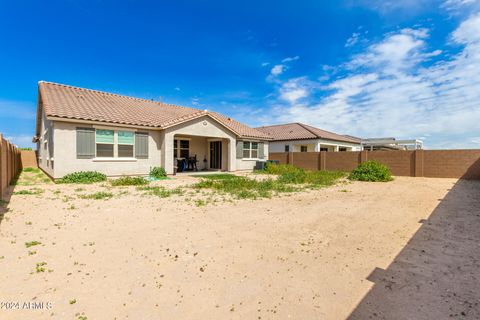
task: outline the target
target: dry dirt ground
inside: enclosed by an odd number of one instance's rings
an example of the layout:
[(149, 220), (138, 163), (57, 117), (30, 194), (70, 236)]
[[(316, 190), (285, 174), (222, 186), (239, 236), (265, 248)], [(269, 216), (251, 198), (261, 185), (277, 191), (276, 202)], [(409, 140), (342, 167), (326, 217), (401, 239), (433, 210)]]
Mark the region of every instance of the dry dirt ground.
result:
[[(449, 179), (406, 178), (399, 177), (389, 183), (351, 183), (269, 199), (229, 201), (193, 191), (165, 198), (144, 194), (133, 187), (113, 188), (105, 184), (87, 185), (58, 185), (48, 184), (16, 186), (9, 203), (4, 205), (0, 231), (0, 319), (370, 319), (480, 319), (480, 182)], [(196, 182), (198, 178), (181, 177), (155, 183), (171, 188)], [(115, 194), (108, 200), (83, 199), (79, 196), (99, 190)], [(22, 190), (31, 190), (35, 187), (45, 191), (31, 195), (17, 194)], [(206, 205), (197, 200), (210, 198)]]

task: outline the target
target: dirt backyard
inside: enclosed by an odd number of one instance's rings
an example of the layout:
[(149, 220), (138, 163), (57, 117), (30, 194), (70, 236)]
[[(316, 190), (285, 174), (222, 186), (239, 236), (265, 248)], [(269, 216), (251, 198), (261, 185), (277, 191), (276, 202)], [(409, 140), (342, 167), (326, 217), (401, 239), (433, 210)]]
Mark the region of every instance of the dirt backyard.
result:
[(130, 187), (113, 187), (100, 183), (93, 185), (55, 185), (44, 181), (16, 186), (9, 203), (3, 203), (3, 218), (0, 225), (0, 319), (369, 319), (479, 319), (480, 312), (480, 182), (449, 179), (399, 178), (387, 183), (341, 183), (336, 186), (257, 200), (232, 200), (203, 191), (189, 191), (187, 186), (199, 180), (192, 177), (179, 177), (154, 183), (169, 190), (179, 187), (187, 189), (184, 193), (166, 192), (160, 196)]

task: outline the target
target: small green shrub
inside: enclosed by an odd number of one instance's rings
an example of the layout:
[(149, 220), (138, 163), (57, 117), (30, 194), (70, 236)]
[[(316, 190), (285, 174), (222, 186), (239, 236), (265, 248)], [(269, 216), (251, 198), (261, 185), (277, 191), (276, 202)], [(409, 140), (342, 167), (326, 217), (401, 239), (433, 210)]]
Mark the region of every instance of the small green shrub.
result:
[(144, 186), (142, 187), (137, 187), (137, 190), (142, 191), (144, 191), (146, 194), (156, 196), (162, 198), (166, 198), (176, 194), (176, 195), (180, 195), (184, 193), (184, 191), (179, 187), (178, 187), (174, 189), (166, 189), (165, 187), (161, 186), (156, 186), (152, 187), (148, 186)]
[(292, 173), (302, 169), (299, 168), (289, 164), (278, 164), (267, 162), (266, 165), (265, 169), (262, 171), (267, 174), (281, 175), (287, 173)]
[(66, 175), (62, 178), (56, 181), (56, 183), (70, 183), (87, 184), (99, 182), (104, 181), (107, 179), (106, 175), (102, 173), (94, 171), (84, 171), (80, 172), (76, 172)]
[(26, 249), (27, 248), (34, 246), (39, 245), (42, 243), (38, 241), (31, 241), (29, 242), (25, 242)]
[(149, 176), (159, 179), (165, 178), (167, 175), (165, 169), (162, 167), (152, 167), (150, 170)]
[(315, 187), (331, 186), (337, 183), (339, 179), (346, 177), (346, 173), (338, 171), (307, 171), (306, 178), (305, 182), (312, 187), (317, 188)]
[(32, 172), (39, 173), (41, 172), (40, 169), (32, 167), (25, 167), (27, 168), (23, 168), (22, 171), (25, 172)]
[(114, 186), (124, 186), (141, 185), (145, 185), (149, 183), (149, 181), (142, 177), (133, 177), (125, 176), (111, 181), (111, 185)]
[(45, 191), (43, 189), (37, 188), (31, 188), (31, 189), (16, 191), (12, 194), (19, 195), (36, 195), (41, 194)]
[(362, 163), (355, 169), (351, 173), (348, 178), (351, 180), (366, 181), (381, 182), (385, 182), (393, 180), (390, 169), (386, 166), (376, 161), (367, 161)]
[(202, 174), (204, 175), (198, 174), (200, 175), (193, 175), (194, 177), (198, 177), (209, 180), (219, 180), (230, 179), (234, 179), (238, 177), (232, 174)]
[(306, 171), (300, 168), (291, 165), (267, 163), (266, 169), (262, 172), (269, 174), (278, 175), (277, 181), (281, 183), (292, 184), (305, 184), (311, 187), (315, 187), (328, 186), (332, 185), (336, 183), (338, 179), (343, 178), (346, 174), (342, 172), (334, 171)]
[(92, 199), (96, 200), (109, 199), (113, 197), (113, 195), (112, 193), (100, 191), (92, 194), (79, 195), (80, 198), (85, 199)]
[(219, 179), (215, 179), (215, 175), (207, 176), (201, 181), (194, 185), (194, 188), (201, 189), (211, 189), (223, 193), (227, 193), (238, 199), (247, 199), (268, 198), (272, 197), (272, 193), (289, 192), (297, 191), (299, 189), (290, 185), (271, 179), (259, 181), (245, 177), (235, 176), (231, 175), (230, 179), (223, 176)]
[(36, 266), (36, 272), (38, 273), (43, 272), (45, 271), (45, 267), (44, 266), (48, 264), (45, 262), (39, 262), (41, 263), (37, 263)]

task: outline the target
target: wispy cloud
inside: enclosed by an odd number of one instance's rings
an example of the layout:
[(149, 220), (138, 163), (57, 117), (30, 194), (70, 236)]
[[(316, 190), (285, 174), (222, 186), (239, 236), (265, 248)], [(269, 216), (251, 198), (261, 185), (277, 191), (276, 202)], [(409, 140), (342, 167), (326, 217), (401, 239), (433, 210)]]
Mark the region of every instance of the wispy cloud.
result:
[[(429, 30), (422, 28), (406, 28), (394, 33), (387, 33), (382, 41), (374, 43), (339, 67), (343, 76), (326, 83), (311, 84), (304, 78), (287, 80), (278, 90), (279, 103), (274, 106), (277, 122), (301, 121), (342, 133), (349, 133), (365, 137), (382, 136), (413, 137), (425, 137), (427, 147), (464, 146), (466, 141), (477, 141), (480, 133), (480, 72), (480, 13), (471, 16), (461, 23), (446, 42), (461, 48), (459, 53), (449, 57), (442, 57), (442, 50), (428, 51)], [(429, 61), (434, 56), (437, 62)]]
[(412, 14), (426, 9), (432, 7), (430, 6), (439, 0), (421, 0), (423, 1), (415, 0), (351, 0), (345, 1), (351, 6), (361, 6), (378, 12), (382, 14), (398, 14), (399, 12)]
[(6, 136), (5, 139), (7, 139), (11, 143), (19, 147), (29, 147), (34, 148), (35, 146), (36, 145), (32, 143), (32, 136), (30, 135), (13, 135), (11, 136)]
[(345, 47), (351, 47), (358, 43), (358, 42), (360, 38), (360, 33), (356, 32), (355, 32), (350, 36), (352, 37), (348, 38), (345, 44)]
[(293, 57), (288, 57), (283, 59), (282, 62), (283, 63), (285, 63), (295, 61), (299, 59), (299, 56), (295, 56)]
[(293, 56), (295, 57), (289, 57), (282, 59), (281, 63), (279, 64), (274, 65), (274, 67), (270, 70), (270, 74), (268, 75), (267, 80), (269, 82), (275, 82), (277, 77), (283, 74), (289, 67), (289, 63), (297, 60), (301, 57), (297, 56)]
[(301, 99), (307, 97), (309, 94), (309, 87), (308, 83), (305, 78), (297, 78), (295, 79), (291, 79), (282, 85), (280, 89), (280, 98), (292, 104), (297, 103)]
[(454, 11), (463, 10), (466, 8), (474, 9), (480, 7), (480, 1), (476, 0), (447, 0), (443, 3), (442, 7), (448, 10), (449, 11)]
[(281, 74), (285, 71), (286, 68), (285, 65), (279, 64), (280, 65), (275, 65), (271, 70), (271, 75), (276, 76), (280, 75)]

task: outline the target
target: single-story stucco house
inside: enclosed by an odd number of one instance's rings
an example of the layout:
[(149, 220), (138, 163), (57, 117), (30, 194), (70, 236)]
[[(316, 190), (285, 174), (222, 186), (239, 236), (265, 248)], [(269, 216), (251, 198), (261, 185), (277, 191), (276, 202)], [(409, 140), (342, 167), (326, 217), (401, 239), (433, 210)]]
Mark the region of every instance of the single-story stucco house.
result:
[(256, 129), (269, 135), (272, 139), (269, 144), (269, 152), (311, 152), (328, 151), (332, 152), (337, 151), (361, 151), (361, 139), (352, 136), (342, 135), (327, 131), (301, 123), (289, 123), (285, 124), (259, 127)]
[(56, 179), (73, 172), (84, 171), (98, 171), (110, 176), (133, 175), (147, 175), (152, 167), (162, 166), (168, 174), (173, 174), (179, 159), (196, 157), (198, 170), (236, 171), (253, 169), (257, 161), (264, 161), (268, 159), (268, 149), (269, 135), (218, 113), (104, 92), (55, 83), (39, 81), (36, 133), (34, 140), (37, 144), (39, 167), (49, 175)]

